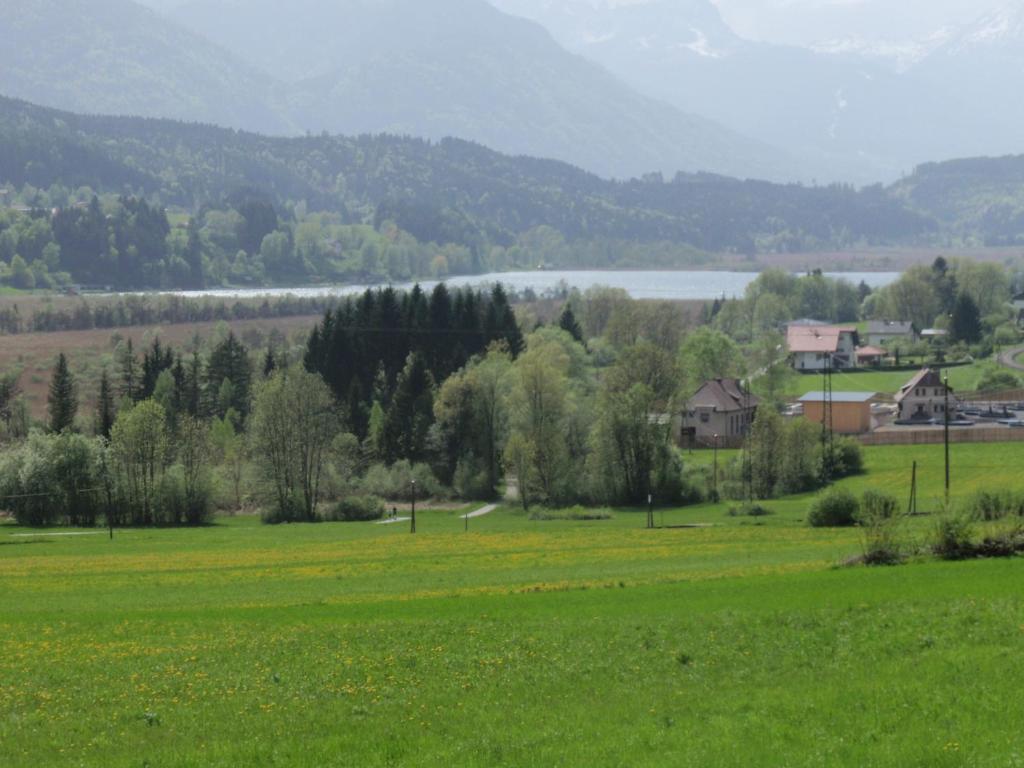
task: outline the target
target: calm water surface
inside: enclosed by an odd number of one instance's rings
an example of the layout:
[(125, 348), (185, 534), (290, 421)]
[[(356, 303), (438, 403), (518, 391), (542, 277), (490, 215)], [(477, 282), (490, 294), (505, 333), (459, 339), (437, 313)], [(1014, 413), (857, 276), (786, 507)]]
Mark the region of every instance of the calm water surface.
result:
[[(445, 282), (450, 286), (479, 286), (500, 282), (510, 289), (521, 292), (530, 289), (539, 294), (558, 289), (563, 284), (583, 291), (594, 286), (607, 286), (621, 288), (637, 299), (697, 300), (740, 296), (758, 274), (753, 272), (705, 271), (619, 271), (581, 270), (577, 271), (537, 271), (496, 273), (448, 278)], [(336, 295), (341, 296), (364, 292), (368, 285), (345, 284), (291, 288), (217, 289), (199, 291), (175, 291), (170, 293), (191, 297), (254, 298), (252, 297), (291, 295), (313, 297)], [(855, 284), (863, 281), (873, 288), (885, 286), (899, 278), (899, 272), (846, 272), (828, 274), (833, 277), (841, 277)], [(430, 291), (439, 281), (419, 281), (424, 290)], [(399, 283), (395, 288), (410, 288), (414, 283)]]

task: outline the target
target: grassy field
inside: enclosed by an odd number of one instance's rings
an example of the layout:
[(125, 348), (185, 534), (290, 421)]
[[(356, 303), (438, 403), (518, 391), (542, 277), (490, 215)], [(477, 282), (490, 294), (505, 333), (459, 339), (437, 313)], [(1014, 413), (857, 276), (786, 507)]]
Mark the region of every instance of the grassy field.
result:
[[(772, 502), (776, 515), (756, 520), (729, 518), (724, 504), (665, 511), (665, 525), (711, 523), (711, 527), (643, 530), (643, 511), (620, 510), (607, 522), (533, 521), (513, 506), (471, 521), (467, 534), (456, 511), (424, 511), (415, 537), (404, 524), (261, 525), (252, 518), (224, 518), (205, 530), (119, 530), (116, 535), (46, 536), (0, 525), (0, 766), (547, 766), (1012, 766), (1024, 764), (1019, 728), (1024, 708), (1018, 689), (1024, 676), (1024, 561), (941, 563), (924, 559), (896, 568), (841, 567), (861, 547), (857, 530), (812, 530), (803, 525), (806, 497)], [(844, 482), (852, 488), (902, 489), (913, 457), (919, 459), (923, 497), (942, 498), (941, 447), (869, 449), (868, 474)], [(1014, 469), (1024, 458), (1022, 447), (956, 446), (953, 497), (996, 483), (1024, 487)], [(925, 538), (934, 520), (915, 518), (907, 535)]]
[[(893, 371), (864, 369), (855, 372), (843, 371), (833, 373), (832, 378), (833, 391), (867, 391), (894, 395), (915, 375), (916, 371)], [(974, 364), (947, 369), (950, 385), (957, 391), (969, 391), (974, 390), (985, 369), (983, 364)], [(812, 391), (821, 391), (823, 387), (822, 375), (800, 374), (789, 379), (786, 388), (786, 395), (799, 396)]]
[(204, 340), (232, 330), (247, 344), (261, 345), (274, 329), (289, 339), (298, 334), (305, 336), (320, 319), (320, 315), (280, 318), (141, 326), (128, 328), (17, 334), (0, 337), (0, 375), (14, 370), (20, 372), (19, 385), (26, 396), (32, 415), (39, 420), (45, 416), (47, 395), (53, 367), (58, 354), (63, 351), (68, 355), (71, 370), (78, 380), (81, 398), (80, 413), (91, 416), (101, 373), (104, 368), (116, 378), (118, 365), (113, 353), (118, 339), (131, 339), (139, 358), (155, 337), (179, 350), (188, 347), (196, 336)]

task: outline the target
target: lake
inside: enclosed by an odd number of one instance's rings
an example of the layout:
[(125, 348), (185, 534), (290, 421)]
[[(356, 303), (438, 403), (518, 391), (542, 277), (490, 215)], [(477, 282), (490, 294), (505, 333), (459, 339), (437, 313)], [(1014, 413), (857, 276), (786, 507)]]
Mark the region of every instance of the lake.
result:
[[(646, 270), (615, 271), (609, 270), (586, 270), (556, 271), (552, 270), (496, 273), (448, 278), (443, 282), (453, 287), (487, 285), (499, 282), (517, 293), (530, 289), (539, 295), (556, 290), (563, 285), (584, 291), (593, 286), (606, 286), (625, 289), (635, 299), (698, 300), (741, 296), (747, 287), (758, 276), (756, 272)], [(349, 284), (288, 288), (214, 289), (199, 291), (173, 291), (168, 293), (190, 297), (252, 298), (256, 297), (290, 295), (313, 297), (360, 293), (373, 286)], [(858, 284), (863, 281), (873, 288), (883, 287), (899, 278), (899, 272), (845, 272), (826, 274)], [(419, 281), (425, 291), (431, 290), (439, 281)], [(410, 288), (414, 283), (395, 283), (396, 288)]]

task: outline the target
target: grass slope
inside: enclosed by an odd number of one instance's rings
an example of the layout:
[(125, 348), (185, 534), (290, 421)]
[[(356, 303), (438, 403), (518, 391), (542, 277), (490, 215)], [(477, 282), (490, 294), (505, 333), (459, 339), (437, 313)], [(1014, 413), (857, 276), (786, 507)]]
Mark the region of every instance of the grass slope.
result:
[[(725, 517), (725, 505), (667, 511), (666, 523), (713, 521), (715, 528), (644, 531), (642, 512), (621, 511), (610, 522), (534, 522), (512, 507), (472, 521), (467, 535), (457, 512), (425, 511), (415, 538), (404, 527), (369, 524), (265, 527), (248, 518), (226, 519), (206, 530), (119, 531), (116, 536), (25, 537), (13, 526), (0, 527), (0, 765), (88, 766), (565, 765), (1007, 766), (1018, 763), (1024, 599), (1021, 560), (953, 564), (925, 562), (889, 569), (833, 568), (860, 548), (856, 530), (811, 530), (801, 525), (806, 499), (787, 499), (763, 525)], [(987, 467), (1006, 463), (1000, 479), (1013, 480), (1016, 446), (974, 446), (958, 458), (979, 468), (955, 486), (958, 494), (997, 478)], [(856, 487), (896, 485), (906, 449), (868, 450), (868, 475), (845, 482)], [(933, 494), (934, 447), (920, 447), (923, 485)], [(912, 523), (922, 535), (931, 522), (920, 518)]]

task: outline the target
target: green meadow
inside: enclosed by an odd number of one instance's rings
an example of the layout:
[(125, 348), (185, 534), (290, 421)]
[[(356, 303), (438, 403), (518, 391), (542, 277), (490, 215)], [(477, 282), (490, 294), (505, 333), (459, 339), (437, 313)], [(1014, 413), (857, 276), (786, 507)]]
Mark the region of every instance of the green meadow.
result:
[[(414, 537), (405, 523), (263, 526), (251, 517), (223, 518), (207, 529), (131, 530), (76, 536), (50, 536), (0, 525), (0, 766), (67, 766), (1023, 766), (1024, 564), (1020, 558), (948, 563), (921, 556), (899, 567), (844, 566), (862, 547), (858, 530), (809, 529), (803, 522), (810, 496), (768, 502), (776, 514), (757, 519), (729, 517), (727, 503), (656, 512), (657, 530), (644, 530), (643, 510), (618, 510), (610, 521), (535, 521), (511, 505), (464, 524), (460, 510), (420, 512)], [(941, 446), (868, 448), (866, 474), (842, 481), (853, 489), (880, 488), (904, 496), (911, 461), (918, 460), (922, 509), (937, 510), (943, 495)], [(1024, 448), (1013, 445), (954, 446), (953, 502), (982, 487), (1023, 487)], [(936, 519), (926, 515), (907, 521), (906, 537), (925, 541)], [(712, 460), (707, 452), (686, 456), (692, 463)]]
[[(915, 371), (901, 371), (862, 369), (854, 371), (838, 371), (833, 373), (832, 378), (833, 391), (867, 391), (894, 395), (915, 375)], [(981, 364), (973, 364), (945, 369), (951, 386), (956, 391), (973, 391), (985, 371), (985, 366)], [(812, 391), (821, 391), (823, 387), (823, 376), (814, 374), (798, 374), (787, 379), (785, 390), (787, 395), (797, 397)]]

